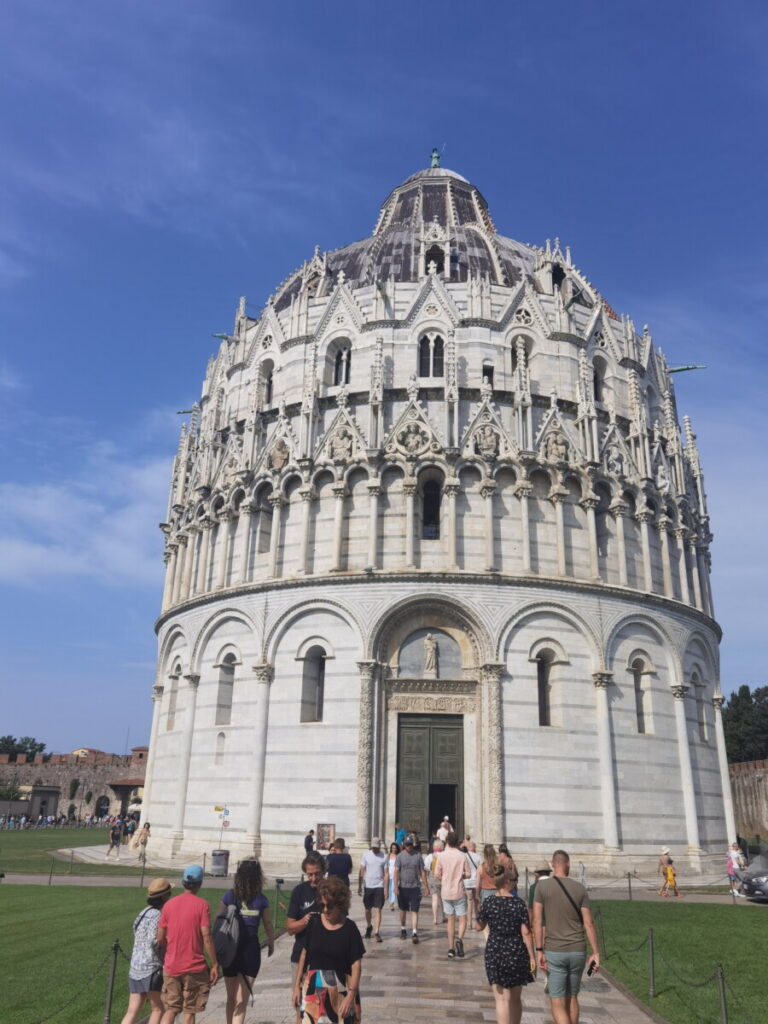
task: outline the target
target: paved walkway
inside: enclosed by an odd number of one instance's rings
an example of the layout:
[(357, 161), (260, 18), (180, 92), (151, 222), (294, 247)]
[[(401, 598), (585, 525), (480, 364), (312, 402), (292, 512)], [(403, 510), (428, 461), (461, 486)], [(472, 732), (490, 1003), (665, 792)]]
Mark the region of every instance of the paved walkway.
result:
[[(495, 1020), (493, 999), (484, 973), (482, 937), (474, 931), (465, 938), (467, 954), (464, 960), (448, 960), (444, 927), (435, 928), (422, 922), (420, 945), (400, 940), (398, 914), (384, 910), (381, 945), (367, 939), (361, 987), (364, 1024), (394, 1024), (417, 1021), (455, 1020), (469, 1023)], [(254, 987), (254, 1000), (246, 1015), (246, 1024), (295, 1024), (295, 1015), (290, 1006), (291, 975), (290, 954), (293, 939), (285, 935), (277, 941), (274, 957), (263, 959), (261, 971)], [(603, 978), (585, 979), (581, 997), (582, 1024), (648, 1024), (653, 1019)], [(542, 979), (524, 989), (524, 1024), (550, 1024), (549, 1002), (544, 992), (544, 983)], [(206, 1012), (197, 1016), (198, 1024), (224, 1024), (225, 986), (221, 981), (213, 990)], [(353, 916), (359, 923), (363, 915), (353, 905)]]

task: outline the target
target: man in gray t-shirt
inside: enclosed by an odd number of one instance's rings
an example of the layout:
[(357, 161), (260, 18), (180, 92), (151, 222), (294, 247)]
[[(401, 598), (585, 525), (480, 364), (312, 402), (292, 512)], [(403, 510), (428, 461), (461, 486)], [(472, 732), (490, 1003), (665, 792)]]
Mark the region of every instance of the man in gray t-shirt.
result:
[(404, 842), (404, 850), (397, 856), (394, 866), (394, 891), (398, 901), (401, 926), (400, 938), (404, 941), (407, 937), (406, 926), (406, 912), (411, 911), (412, 942), (418, 945), (418, 914), (420, 907), (422, 892), (427, 893), (427, 876), (420, 853), (415, 851), (413, 837), (409, 835)]

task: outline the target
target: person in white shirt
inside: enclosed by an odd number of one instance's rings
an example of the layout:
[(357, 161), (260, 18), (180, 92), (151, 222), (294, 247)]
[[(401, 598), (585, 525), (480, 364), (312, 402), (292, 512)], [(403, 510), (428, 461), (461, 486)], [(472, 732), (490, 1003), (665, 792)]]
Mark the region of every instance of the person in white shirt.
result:
[(445, 844), (448, 834), (454, 831), (453, 827), (450, 822), (448, 816), (445, 816), (441, 824), (436, 833), (436, 837), (439, 839)]
[(383, 841), (379, 837), (371, 840), (371, 849), (366, 852), (361, 859), (359, 874), (358, 895), (362, 895), (365, 910), (366, 926), (365, 938), (371, 938), (373, 931), (377, 943), (383, 942), (380, 934), (381, 918), (381, 910), (384, 904), (384, 895), (389, 885), (389, 874), (387, 856), (381, 849)]

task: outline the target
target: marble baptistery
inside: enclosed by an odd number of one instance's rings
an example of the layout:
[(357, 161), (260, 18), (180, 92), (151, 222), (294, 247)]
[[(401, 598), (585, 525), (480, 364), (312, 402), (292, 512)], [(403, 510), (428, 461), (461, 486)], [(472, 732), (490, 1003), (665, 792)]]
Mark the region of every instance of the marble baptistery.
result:
[(412, 175), (388, 195), (369, 236), (336, 251), (316, 252), (281, 284), (256, 318), (239, 305), (233, 330), (208, 364), (201, 396), (181, 434), (164, 529), (166, 571), (144, 812), (156, 851), (189, 858), (223, 844), (236, 858), (256, 853), (269, 865), (296, 865), (308, 827), (344, 837), (355, 852), (379, 834), (391, 838), (396, 820), (426, 836), (445, 814), (480, 842), (507, 842), (520, 863), (532, 865), (559, 845), (594, 870), (613, 873), (654, 864), (662, 843), (689, 869), (701, 870), (735, 836), (721, 723), (717, 626), (710, 587), (710, 528), (700, 459), (690, 421), (679, 423), (670, 367), (649, 334), (615, 312), (557, 241), (533, 247), (498, 234), (479, 189), (455, 172), (436, 166)]

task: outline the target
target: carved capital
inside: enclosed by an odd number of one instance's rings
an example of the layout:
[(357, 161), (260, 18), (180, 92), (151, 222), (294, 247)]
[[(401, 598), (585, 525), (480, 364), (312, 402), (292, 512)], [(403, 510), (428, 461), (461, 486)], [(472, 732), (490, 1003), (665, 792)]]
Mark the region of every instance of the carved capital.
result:
[(551, 490), (548, 496), (548, 498), (554, 505), (564, 503), (568, 497), (568, 491), (563, 488), (556, 487)]
[(492, 498), (496, 491), (496, 482), (484, 482), (481, 486), (480, 490), (481, 496), (485, 499)]
[(514, 488), (515, 495), (520, 499), (525, 499), (529, 498), (533, 490), (533, 485), (527, 481), (519, 481)]
[(317, 498), (316, 492), (310, 487), (303, 487), (299, 489), (299, 493), (303, 502), (311, 502)]
[(599, 671), (592, 674), (592, 678), (595, 688), (600, 689), (607, 689), (612, 682), (613, 678), (613, 673), (605, 671)]
[(671, 691), (674, 698), (678, 700), (683, 700), (689, 688), (684, 685), (674, 685), (671, 687)]
[(258, 510), (258, 506), (250, 501), (245, 501), (240, 504), (238, 512), (242, 516), (250, 516)]
[(164, 692), (164, 686), (161, 684), (155, 684), (152, 689), (152, 700), (154, 704), (161, 700)]
[(380, 667), (380, 663), (375, 660), (367, 660), (356, 662), (361, 675), (361, 681), (366, 682), (373, 680), (377, 671)]
[(369, 495), (370, 496), (378, 498), (382, 495), (382, 488), (380, 482), (376, 481), (378, 482), (368, 483), (367, 488)]
[(652, 522), (655, 514), (649, 509), (638, 509), (635, 514), (635, 519), (642, 524)]
[(206, 515), (199, 520), (199, 525), (202, 530), (207, 531), (213, 530), (212, 529), (215, 524), (215, 521), (210, 516)]
[(234, 513), (229, 507), (223, 507), (218, 513), (217, 519), (221, 523), (225, 523), (231, 521), (234, 517)]
[(676, 539), (684, 543), (688, 536), (688, 531), (686, 527), (682, 526), (677, 526), (672, 532)]
[(656, 524), (659, 531), (662, 532), (671, 532), (671, 528), (673, 525), (673, 520), (666, 515), (662, 514), (658, 519)]
[(629, 510), (627, 504), (619, 499), (612, 502), (609, 507), (609, 511), (614, 518), (627, 516)]
[(492, 683), (498, 683), (501, 679), (502, 675), (506, 668), (505, 663), (495, 663), (489, 662), (480, 666), (481, 676), (483, 682)]
[(717, 711), (721, 711), (726, 698), (720, 693), (715, 693), (712, 698), (712, 705)]
[(194, 689), (197, 689), (200, 679), (200, 674), (191, 673), (189, 674), (184, 674), (183, 677), (189, 686)]
[(279, 510), (283, 505), (287, 503), (287, 500), (281, 492), (277, 491), (272, 491), (268, 496), (268, 500), (274, 511), (275, 510)]
[(599, 503), (599, 499), (596, 497), (584, 497), (579, 503), (582, 508), (586, 511), (589, 510), (594, 510), (598, 507)]
[(403, 482), (403, 493), (407, 496), (411, 497), (416, 494), (417, 488), (417, 483), (414, 481)]
[(347, 492), (346, 488), (344, 484), (334, 484), (332, 487), (332, 492), (337, 500), (343, 500), (347, 496)]
[(176, 536), (176, 541), (177, 545), (183, 548), (187, 546), (189, 538), (187, 534), (183, 532), (179, 532)]
[(257, 682), (269, 685), (273, 679), (274, 667), (269, 663), (265, 662), (261, 662), (254, 665), (253, 669)]

